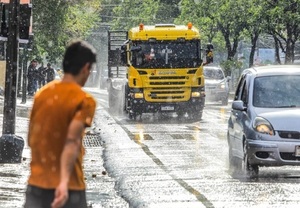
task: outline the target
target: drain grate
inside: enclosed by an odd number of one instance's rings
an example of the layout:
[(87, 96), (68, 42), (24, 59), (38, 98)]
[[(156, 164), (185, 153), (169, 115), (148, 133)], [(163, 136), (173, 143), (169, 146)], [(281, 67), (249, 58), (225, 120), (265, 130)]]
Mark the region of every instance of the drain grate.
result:
[(83, 140), (83, 143), (85, 147), (99, 147), (101, 146), (101, 142), (100, 135), (94, 134), (86, 134)]

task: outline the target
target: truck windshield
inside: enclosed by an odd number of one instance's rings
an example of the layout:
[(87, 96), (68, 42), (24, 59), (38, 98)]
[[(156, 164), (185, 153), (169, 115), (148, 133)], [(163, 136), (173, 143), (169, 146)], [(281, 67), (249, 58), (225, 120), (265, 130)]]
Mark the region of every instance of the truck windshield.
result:
[(169, 41), (143, 42), (141, 41), (132, 43), (132, 46), (136, 46), (140, 49), (132, 51), (132, 65), (137, 68), (185, 68), (198, 67), (201, 65), (200, 54), (200, 41), (186, 41), (182, 42), (176, 41)]

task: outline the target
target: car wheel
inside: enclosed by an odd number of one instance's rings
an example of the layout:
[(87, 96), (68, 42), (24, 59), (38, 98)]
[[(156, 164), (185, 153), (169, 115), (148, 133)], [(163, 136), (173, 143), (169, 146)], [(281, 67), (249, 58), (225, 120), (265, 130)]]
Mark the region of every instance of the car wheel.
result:
[(238, 158), (234, 156), (233, 156), (232, 152), (231, 145), (229, 145), (228, 160), (229, 158), (229, 168), (234, 170), (235, 169), (238, 167)]
[(228, 158), (229, 168), (228, 170), (230, 175), (234, 178), (241, 178), (239, 177), (243, 174), (241, 174), (240, 162), (240, 158), (237, 157), (233, 155), (232, 150), (232, 146), (229, 139), (229, 134), (227, 135), (228, 139)]
[(247, 146), (245, 143), (244, 148), (244, 157), (242, 161), (242, 168), (247, 177), (254, 178), (258, 176), (258, 174), (259, 170), (258, 165), (253, 165), (249, 164), (249, 161), (247, 151)]

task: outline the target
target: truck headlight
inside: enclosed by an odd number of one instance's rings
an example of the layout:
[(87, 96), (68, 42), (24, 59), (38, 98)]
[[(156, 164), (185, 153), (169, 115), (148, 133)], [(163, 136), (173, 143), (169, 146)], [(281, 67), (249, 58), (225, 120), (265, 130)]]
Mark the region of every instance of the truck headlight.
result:
[(257, 117), (254, 119), (253, 126), (254, 130), (260, 133), (265, 134), (272, 135), (273, 137), (274, 133), (274, 130), (272, 126), (269, 121), (268, 121), (265, 119), (261, 117)]
[(143, 98), (143, 93), (134, 93), (134, 98), (140, 99)]
[(192, 97), (200, 97), (200, 92), (194, 91), (196, 92), (192, 92)]

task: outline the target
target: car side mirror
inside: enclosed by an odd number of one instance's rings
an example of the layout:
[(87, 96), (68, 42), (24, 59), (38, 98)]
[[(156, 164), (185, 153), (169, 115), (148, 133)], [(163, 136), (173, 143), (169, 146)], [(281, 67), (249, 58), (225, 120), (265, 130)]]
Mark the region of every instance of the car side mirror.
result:
[(244, 105), (244, 102), (240, 100), (236, 100), (232, 102), (232, 109), (241, 111), (245, 111), (247, 109)]
[(228, 82), (231, 80), (231, 76), (227, 76), (226, 78)]

